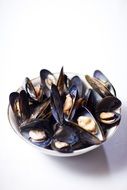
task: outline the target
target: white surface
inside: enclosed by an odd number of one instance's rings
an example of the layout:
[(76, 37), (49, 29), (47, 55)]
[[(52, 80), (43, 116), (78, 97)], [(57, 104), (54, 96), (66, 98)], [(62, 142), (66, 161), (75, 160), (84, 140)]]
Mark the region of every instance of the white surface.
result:
[[(127, 186), (127, 182), (126, 178), (127, 174), (127, 118), (126, 114), (127, 110), (127, 92), (126, 88), (127, 74), (126, 64), (127, 62), (127, 1), (100, 1), (66, 0), (62, 1), (54, 0), (30, 0), (14, 1), (0, 0), (0, 85), (1, 89), (0, 94), (0, 118), (1, 122), (0, 129), (0, 190), (24, 190), (28, 189), (32, 190), (36, 189), (40, 190), (45, 189), (69, 189), (78, 190), (76, 189), (99, 190), (97, 189), (110, 190), (126, 190)], [(100, 69), (108, 76), (116, 88), (118, 96), (123, 102), (122, 112), (123, 116), (119, 129), (112, 139), (106, 143), (103, 147), (78, 157), (72, 158), (57, 158), (46, 156), (35, 150), (16, 135), (10, 127), (7, 118), (7, 114), (8, 96), (10, 92), (18, 88), (26, 76), (33, 78), (39, 75), (40, 69), (45, 68), (50, 69), (54, 72), (58, 72), (63, 64), (66, 71), (92, 74), (95, 69)]]

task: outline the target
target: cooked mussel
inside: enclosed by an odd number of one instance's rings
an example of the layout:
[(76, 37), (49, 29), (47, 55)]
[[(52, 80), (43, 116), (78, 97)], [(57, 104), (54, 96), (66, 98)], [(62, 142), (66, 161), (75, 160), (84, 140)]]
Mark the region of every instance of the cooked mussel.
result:
[(57, 84), (57, 80), (53, 74), (49, 71), (45, 69), (43, 69), (40, 71), (41, 85), (43, 90), (47, 97), (50, 97), (50, 92), (52, 84), (56, 84), (55, 85)]
[(71, 78), (73, 79), (70, 80), (70, 88), (74, 86), (77, 88), (79, 98), (85, 98), (83, 97), (87, 96), (88, 89), (86, 85), (85, 86), (85, 82), (84, 84), (83, 82), (79, 76), (75, 76)]
[(20, 128), (21, 130), (21, 134), (28, 140), (34, 144), (42, 147), (46, 147), (50, 145), (53, 134), (53, 130), (51, 126), (51, 125), (48, 120), (36, 120), (32, 122), (25, 125)]
[(71, 86), (69, 89), (67, 94), (66, 97), (63, 107), (63, 111), (64, 115), (67, 120), (72, 119), (75, 113), (76, 109), (76, 103), (78, 100), (78, 91), (76, 87), (77, 86)]
[(115, 124), (114, 125), (118, 122), (120, 121), (121, 117), (120, 112), (119, 110), (121, 106), (121, 101), (117, 98), (112, 96), (108, 96), (106, 97), (97, 105), (96, 110), (96, 114), (97, 118), (100, 122), (105, 124), (107, 125), (111, 125)]
[(79, 95), (77, 95), (78, 101), (75, 101), (80, 105), (78, 106), (84, 105), (86, 106), (90, 93), (91, 89), (89, 89), (83, 80), (78, 76), (76, 76), (72, 77), (72, 79), (70, 80), (70, 84), (69, 89), (73, 88), (74, 86), (77, 90), (77, 94)]
[(115, 96), (116, 96), (116, 90), (115, 89), (109, 80), (100, 70), (96, 70), (93, 75), (94, 77), (103, 83), (103, 84), (111, 93), (112, 94)]
[(20, 93), (16, 92), (12, 92), (9, 97), (10, 104), (14, 114), (15, 114), (16, 118), (18, 123), (20, 124), (30, 117), (30, 110), (28, 97), (25, 91), (23, 90), (22, 89)]
[(85, 133), (87, 130), (87, 134), (89, 133), (98, 138), (100, 142), (101, 141), (104, 141), (105, 139), (103, 132), (103, 129), (102, 131), (101, 127), (99, 123), (98, 124), (96, 120), (90, 111), (85, 107), (82, 107), (80, 108), (76, 111), (75, 116), (73, 122), (73, 123), (75, 122), (77, 126), (77, 127), (81, 128)]
[(95, 117), (100, 122), (104, 124), (111, 125), (113, 126), (119, 122), (121, 117), (120, 110), (121, 105), (121, 101), (117, 98), (113, 96), (107, 96), (103, 98), (94, 90), (92, 88), (87, 105), (88, 109), (90, 110)]
[(107, 96), (112, 96), (112, 95), (108, 88), (103, 84), (101, 83), (103, 82), (99, 82), (101, 81), (93, 77), (91, 77), (88, 75), (85, 76), (85, 77), (87, 81), (90, 85), (96, 92), (100, 94), (100, 96), (104, 97)]
[(27, 77), (26, 76), (25, 81), (24, 88), (28, 94), (31, 100), (37, 101), (41, 102), (43, 98), (43, 94), (42, 87), (41, 88), (40, 84), (34, 86), (31, 80)]
[(57, 87), (61, 96), (64, 96), (65, 92), (66, 93), (68, 86), (68, 79), (67, 75), (64, 74), (63, 68), (62, 66), (57, 82)]
[(61, 126), (59, 126), (59, 127), (55, 134), (54, 134), (52, 143), (51, 147), (55, 150), (62, 152), (73, 152), (74, 149), (73, 148), (74, 145), (78, 143), (79, 139), (78, 134), (77, 134), (75, 129), (70, 126), (72, 125), (70, 125), (67, 123)]

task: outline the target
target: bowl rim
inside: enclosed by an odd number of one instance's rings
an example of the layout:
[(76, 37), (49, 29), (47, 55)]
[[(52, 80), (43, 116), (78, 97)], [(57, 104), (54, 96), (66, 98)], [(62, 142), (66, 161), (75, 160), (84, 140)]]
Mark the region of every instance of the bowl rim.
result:
[[(109, 134), (106, 140), (100, 144), (98, 145), (92, 145), (92, 146), (81, 149), (75, 150), (71, 153), (65, 153), (59, 152), (55, 150), (45, 149), (47, 148), (40, 147), (34, 144), (29, 141), (24, 137), (22, 136), (20, 132), (15, 128), (19, 127), (17, 126), (16, 125), (13, 118), (12, 119), (12, 114), (14, 118), (14, 116), (13, 112), (11, 108), (10, 103), (8, 104), (7, 113), (8, 120), (9, 122), (11, 127), (15, 133), (16, 134), (24, 141), (29, 144), (33, 147), (47, 155), (55, 156), (60, 157), (70, 157), (80, 155), (86, 153), (95, 149), (101, 146), (111, 138), (117, 130), (119, 125), (117, 125), (113, 127), (110, 129), (108, 130), (112, 130), (111, 134)], [(65, 74), (72, 75), (72, 76), (77, 75), (81, 77), (82, 79), (83, 75), (81, 74), (80, 74), (69, 72), (65, 72)], [(32, 79), (31, 80), (31, 81), (40, 80), (40, 76), (36, 77)], [(22, 86), (17, 89), (17, 93), (19, 91), (23, 88)], [(57, 72), (52, 74), (57, 75), (60, 73)], [(119, 108), (121, 114), (121, 107), (120, 109)]]

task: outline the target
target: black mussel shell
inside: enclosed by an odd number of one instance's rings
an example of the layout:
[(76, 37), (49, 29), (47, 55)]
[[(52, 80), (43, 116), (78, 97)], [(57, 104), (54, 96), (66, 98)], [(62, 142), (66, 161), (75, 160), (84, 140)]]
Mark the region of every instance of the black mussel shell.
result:
[(83, 146), (86, 147), (93, 145), (98, 145), (102, 143), (104, 141), (99, 140), (99, 138), (85, 130), (85, 129), (80, 128), (78, 124), (74, 122), (70, 121), (71, 125), (77, 129), (79, 131), (77, 132), (79, 137), (79, 141), (81, 144), (83, 148)]
[(39, 106), (36, 106), (36, 107), (33, 111), (31, 115), (30, 120), (33, 120), (39, 118), (37, 119), (42, 118), (40, 119), (48, 118), (46, 117), (51, 115), (50, 103), (50, 99), (48, 98), (42, 102)]
[(41, 102), (39, 101), (42, 101), (43, 97), (43, 94), (42, 89), (40, 85), (36, 86), (34, 86), (31, 80), (27, 77), (25, 79), (25, 83), (24, 88), (28, 94), (31, 100), (37, 101)]
[(77, 134), (75, 129), (70, 125), (66, 123), (67, 124), (62, 125), (64, 126), (59, 127), (55, 134), (54, 135), (52, 143), (52, 145), (51, 145), (53, 149), (58, 151), (66, 153), (73, 152), (74, 148), (73, 149), (73, 145), (77, 144), (79, 140), (78, 134)]
[[(17, 117), (20, 117), (21, 116), (20, 109), (20, 107), (16, 104), (19, 104), (19, 93), (17, 92), (12, 92), (9, 96), (9, 101), (12, 109), (14, 113)], [(19, 108), (19, 109), (18, 110), (18, 108)]]
[(40, 71), (40, 75), (42, 88), (47, 97), (50, 97), (50, 93), (52, 84), (55, 84), (56, 86), (57, 82), (55, 76), (49, 71), (45, 69), (43, 69)]
[(24, 120), (30, 117), (30, 113), (29, 100), (27, 95), (25, 91), (23, 90), (21, 90), (20, 94), (20, 98), (19, 99), (21, 112), (24, 118)]
[(87, 94), (88, 87), (87, 89), (87, 87), (80, 78), (79, 76), (74, 76), (70, 81), (70, 87), (75, 86), (76, 86), (78, 93), (79, 98), (84, 98)]
[(85, 77), (87, 81), (94, 90), (98, 93), (99, 93), (99, 95), (103, 97), (108, 96), (112, 96), (112, 95), (108, 88), (103, 84), (102, 85), (102, 81), (101, 83), (98, 79), (90, 77), (91, 76), (87, 75)]
[[(53, 129), (50, 122), (47, 120), (34, 120), (33, 122), (29, 123), (28, 123), (20, 128), (21, 132), (21, 133), (24, 137), (25, 138), (34, 144), (41, 147), (46, 147), (50, 145), (52, 139), (53, 133)], [(31, 133), (33, 134), (34, 132), (34, 138), (31, 137)], [(41, 138), (42, 135), (42, 140)]]
[(62, 66), (57, 82), (57, 87), (61, 96), (64, 94), (65, 94), (65, 93), (67, 89), (67, 77), (64, 73), (63, 68)]
[(91, 111), (94, 116), (96, 111), (97, 106), (102, 100), (103, 99), (95, 90), (91, 89), (90, 93), (86, 106), (90, 111), (90, 113)]
[(93, 76), (102, 82), (111, 93), (112, 94), (115, 96), (116, 96), (116, 90), (115, 89), (109, 80), (101, 71), (97, 70), (96, 70), (93, 75)]
[(9, 97), (10, 103), (10, 104), (15, 115), (18, 121), (18, 123), (21, 123), (30, 117), (30, 113), (29, 100), (27, 95), (25, 91), (23, 90), (22, 89), (20, 93), (16, 92), (11, 93)]
[(61, 99), (61, 97), (59, 93), (58, 89), (56, 85), (52, 84), (51, 91), (51, 110), (52, 114), (54, 117), (57, 123), (61, 124), (62, 125), (64, 120), (63, 109), (63, 105)]
[(118, 124), (121, 118), (120, 109), (121, 105), (121, 101), (117, 98), (112, 96), (108, 96), (106, 97), (97, 105), (96, 110), (96, 115), (98, 120), (103, 123), (109, 125), (107, 124), (111, 125), (114, 124), (114, 126), (117, 122)]
[(101, 112), (107, 112), (105, 111), (110, 112), (115, 111), (117, 109), (121, 107), (121, 102), (118, 98), (111, 96), (107, 96), (109, 97), (106, 97), (103, 99), (102, 100), (97, 106), (97, 110)]
[(105, 139), (103, 131), (100, 124), (99, 123), (98, 124), (96, 120), (90, 111), (85, 107), (82, 107), (80, 108), (76, 111), (75, 116), (73, 121), (76, 123), (77, 127), (81, 128), (82, 130), (86, 131), (91, 134), (98, 138), (100, 142), (101, 141), (104, 141)]

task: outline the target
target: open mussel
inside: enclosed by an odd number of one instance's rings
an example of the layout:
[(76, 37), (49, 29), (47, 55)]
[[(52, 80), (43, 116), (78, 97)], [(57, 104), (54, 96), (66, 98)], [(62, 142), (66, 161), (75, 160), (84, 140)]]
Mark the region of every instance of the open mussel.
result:
[(99, 94), (101, 94), (99, 95), (103, 97), (108, 96), (112, 96), (112, 95), (108, 88), (101, 82), (99, 82), (101, 81), (93, 77), (91, 77), (88, 75), (85, 76), (85, 77), (87, 81), (94, 90)]
[(87, 91), (88, 89), (85, 84), (84, 82), (83, 84), (83, 82), (79, 76), (75, 76), (71, 78), (73, 79), (70, 80), (70, 89), (73, 85), (74, 86), (77, 88), (79, 98), (84, 98), (85, 95), (87, 95)]
[(27, 77), (26, 76), (25, 81), (24, 88), (27, 93), (28, 93), (30, 100), (35, 101), (41, 102), (43, 98), (43, 94), (42, 87), (41, 88), (40, 84), (34, 85), (33, 84), (31, 80)]
[(68, 90), (68, 94), (67, 92), (66, 97), (63, 110), (64, 110), (64, 114), (66, 115), (68, 120), (72, 119), (75, 113), (76, 109), (79, 109), (77, 108), (83, 105), (86, 105), (87, 102), (89, 97), (90, 91), (85, 84), (80, 78), (79, 76), (74, 76), (70, 81), (70, 85)]
[(52, 84), (56, 84), (55, 85), (57, 84), (57, 80), (55, 76), (49, 71), (45, 69), (43, 69), (40, 71), (41, 85), (43, 90), (47, 97), (50, 97), (50, 92)]
[(121, 101), (117, 98), (112, 96), (108, 96), (106, 97), (97, 105), (96, 110), (96, 116), (99, 121), (104, 124), (109, 125), (113, 125), (113, 126), (117, 124), (117, 122), (118, 124), (121, 118), (120, 109), (121, 105)]
[(76, 134), (76, 130), (73, 129), (75, 128), (72, 128), (67, 122), (65, 125), (64, 123), (61, 127), (60, 125), (58, 129), (56, 132), (53, 137), (53, 140), (51, 146), (53, 149), (61, 152), (73, 152), (74, 148), (72, 147), (75, 145), (79, 142), (79, 138), (77, 132)]
[(20, 93), (16, 92), (12, 92), (9, 97), (10, 104), (14, 114), (16, 117), (18, 123), (20, 124), (26, 120), (30, 117), (30, 110), (28, 97), (25, 91), (23, 90), (22, 89)]
[[(91, 135), (95, 137), (96, 138), (94, 143), (95, 143), (95, 144), (100, 142), (105, 140), (104, 133), (103, 135), (103, 130), (102, 130), (100, 125), (96, 120), (90, 111), (85, 107), (82, 107), (78, 109), (75, 114), (74, 119), (72, 122), (76, 124), (77, 127), (86, 133), (85, 135), (90, 134), (87, 136), (91, 136)], [(96, 139), (98, 139), (98, 141), (97, 143)]]
[(60, 73), (57, 80), (57, 78), (56, 78), (54, 74), (53, 74), (49, 71), (45, 69), (42, 69), (40, 72), (41, 84), (45, 94), (46, 94), (47, 97), (50, 97), (51, 88), (52, 84), (56, 85), (58, 88), (59, 92), (61, 96), (67, 91), (68, 85), (68, 80), (69, 80), (67, 76), (67, 75), (64, 74), (63, 68), (62, 66)]
[(22, 135), (28, 140), (34, 144), (42, 147), (48, 147), (50, 145), (53, 134), (53, 130), (51, 126), (51, 122), (50, 124), (48, 120), (36, 120), (32, 122), (25, 125), (20, 128), (21, 132)]
[(67, 75), (64, 74), (63, 68), (62, 66), (60, 73), (58, 77), (57, 83), (57, 87), (61, 96), (64, 96), (67, 90), (68, 86), (68, 80), (69, 80), (67, 76)]
[(93, 75), (94, 77), (103, 83), (103, 84), (111, 93), (112, 94), (115, 96), (116, 96), (116, 90), (115, 89), (109, 80), (101, 71), (97, 70), (96, 70)]
[(101, 126), (103, 122), (103, 124), (113, 126), (119, 123), (121, 116), (120, 112), (121, 102), (119, 99), (114, 96), (107, 96), (103, 98), (95, 91), (93, 90), (91, 90), (91, 95), (90, 93), (89, 99), (87, 105), (88, 108), (92, 113), (96, 119), (100, 122), (101, 122)]
[(73, 86), (69, 88), (69, 92), (67, 93), (65, 101), (63, 107), (63, 112), (66, 119), (68, 120), (73, 118), (76, 108), (76, 103), (78, 99), (78, 91), (76, 87), (77, 86)]

